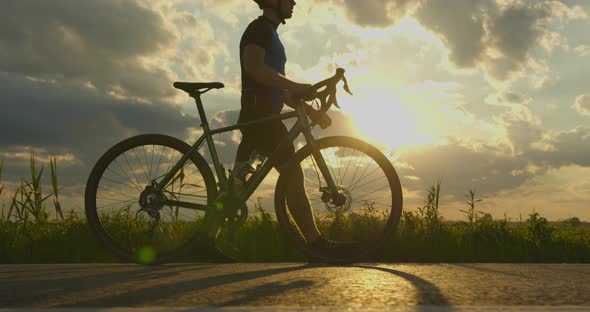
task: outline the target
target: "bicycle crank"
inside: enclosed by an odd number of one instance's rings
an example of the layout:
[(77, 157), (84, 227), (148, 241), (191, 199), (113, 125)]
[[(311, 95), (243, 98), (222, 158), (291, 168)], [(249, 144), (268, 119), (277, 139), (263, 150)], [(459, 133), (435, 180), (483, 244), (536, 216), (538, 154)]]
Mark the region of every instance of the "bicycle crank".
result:
[(231, 228), (236, 228), (240, 226), (247, 220), (248, 214), (248, 208), (246, 204), (243, 204), (240, 208), (235, 208), (240, 204), (236, 197), (232, 195), (227, 193), (223, 193), (217, 198), (218, 205), (220, 204), (223, 209), (225, 215), (224, 218), (224, 225), (225, 225)]

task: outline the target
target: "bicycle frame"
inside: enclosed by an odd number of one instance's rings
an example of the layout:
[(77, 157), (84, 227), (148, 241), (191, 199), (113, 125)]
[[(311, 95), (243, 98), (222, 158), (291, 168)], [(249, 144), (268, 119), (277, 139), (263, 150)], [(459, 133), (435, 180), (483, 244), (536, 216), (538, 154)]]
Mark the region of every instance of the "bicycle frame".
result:
[[(204, 132), (192, 146), (188, 153), (183, 156), (163, 178), (156, 186), (156, 191), (161, 191), (173, 178), (189, 159), (190, 155), (200, 149), (204, 142), (207, 142), (211, 158), (213, 162), (214, 170), (217, 176), (220, 189), (224, 191), (228, 184), (228, 178), (225, 173), (225, 169), (219, 160), (213, 138), (213, 135), (240, 129), (252, 125), (275, 120), (284, 120), (293, 118), (297, 118), (297, 122), (289, 131), (287, 136), (283, 138), (275, 150), (249, 180), (244, 191), (236, 195), (239, 201), (237, 207), (241, 207), (249, 198), (254, 192), (271, 170), (279, 154), (278, 152), (283, 146), (292, 142), (302, 133), (306, 140), (307, 144), (313, 148), (313, 156), (321, 172), (325, 179), (331, 194), (337, 194), (337, 187), (324, 160), (322, 155), (317, 151), (317, 143), (311, 132), (312, 128), (302, 105), (298, 105), (294, 112), (288, 112), (275, 116), (263, 118), (248, 122), (211, 130), (208, 123), (200, 96), (202, 93), (196, 92), (191, 95), (195, 100), (201, 120)], [(175, 206), (206, 211), (216, 208), (215, 203), (209, 203), (205, 205), (172, 200), (166, 200), (165, 204)]]

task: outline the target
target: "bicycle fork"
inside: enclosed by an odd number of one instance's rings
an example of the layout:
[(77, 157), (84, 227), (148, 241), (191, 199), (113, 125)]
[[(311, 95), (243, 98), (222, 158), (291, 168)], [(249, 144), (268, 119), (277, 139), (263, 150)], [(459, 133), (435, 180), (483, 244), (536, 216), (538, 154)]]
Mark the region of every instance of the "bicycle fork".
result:
[(328, 200), (325, 195), (329, 194), (333, 203), (338, 206), (342, 205), (345, 199), (343, 195), (339, 194), (337, 185), (320, 151), (320, 147), (316, 140), (311, 133), (312, 128), (306, 115), (304, 109), (298, 109), (299, 119), (302, 123), (303, 133), (307, 143), (311, 148), (313, 157), (322, 175), (326, 181), (327, 187), (322, 187), (320, 184), (320, 189), (319, 191), (323, 193), (322, 200)]

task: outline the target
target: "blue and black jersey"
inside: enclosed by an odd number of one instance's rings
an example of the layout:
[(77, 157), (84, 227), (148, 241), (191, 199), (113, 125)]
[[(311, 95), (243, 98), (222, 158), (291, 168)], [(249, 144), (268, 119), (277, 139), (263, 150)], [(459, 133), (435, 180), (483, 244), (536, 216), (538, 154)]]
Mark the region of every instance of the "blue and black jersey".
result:
[[(249, 44), (254, 44), (259, 46), (266, 51), (265, 63), (279, 73), (285, 75), (285, 65), (287, 60), (285, 50), (277, 32), (277, 25), (273, 24), (268, 18), (261, 16), (249, 24), (242, 37), (240, 43), (240, 58), (242, 82), (242, 102), (248, 106), (252, 105), (254, 109), (264, 114), (273, 113), (280, 113), (283, 107), (283, 92), (279, 89), (263, 85), (257, 82), (249, 75), (245, 72), (243, 62), (244, 49)], [(257, 103), (248, 103), (253, 101)], [(252, 107), (246, 107), (247, 110)]]

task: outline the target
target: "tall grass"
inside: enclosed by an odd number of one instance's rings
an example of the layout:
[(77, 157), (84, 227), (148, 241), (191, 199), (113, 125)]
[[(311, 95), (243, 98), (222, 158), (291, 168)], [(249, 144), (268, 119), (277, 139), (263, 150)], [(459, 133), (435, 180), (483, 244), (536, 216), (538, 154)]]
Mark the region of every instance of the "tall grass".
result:
[[(394, 235), (388, 239), (383, 250), (381, 261), (409, 262), (590, 262), (590, 226), (576, 218), (552, 223), (533, 210), (527, 218), (514, 222), (505, 217), (496, 221), (479, 210), (477, 206), (483, 199), (477, 197), (475, 190), (469, 190), (465, 197), (466, 209), (459, 209), (465, 216), (465, 221), (445, 221), (440, 212), (440, 198), (443, 184), (439, 181), (427, 189), (423, 204), (412, 211), (404, 211), (398, 229)], [(37, 165), (35, 157), (31, 154), (28, 179), (22, 178), (11, 198), (8, 213), (0, 218), (0, 263), (92, 262), (109, 262), (118, 261), (96, 238), (90, 230), (84, 218), (80, 219), (72, 209), (64, 215), (59, 199), (59, 184), (55, 157), (50, 159), (51, 183), (51, 192), (46, 194), (42, 188), (43, 168)], [(277, 222), (258, 201), (254, 207), (254, 212), (241, 227), (223, 231), (219, 239), (221, 248), (243, 261), (303, 261), (303, 257), (282, 234)], [(320, 222), (320, 230), (327, 235), (341, 235), (340, 232), (347, 232), (355, 238), (362, 237), (381, 227), (385, 221), (384, 215), (377, 210), (372, 203), (366, 203), (362, 212), (346, 217), (341, 216), (337, 225), (328, 226)], [(111, 227), (127, 234), (134, 228), (142, 228), (146, 220), (139, 220), (130, 212), (121, 211), (100, 217)], [(200, 261), (202, 255), (196, 249), (179, 261)], [(186, 236), (193, 232), (195, 227), (185, 226)], [(53, 218), (49, 217), (50, 202), (55, 213)], [(0, 159), (0, 183), (4, 163)], [(0, 194), (7, 190), (0, 184)]]

